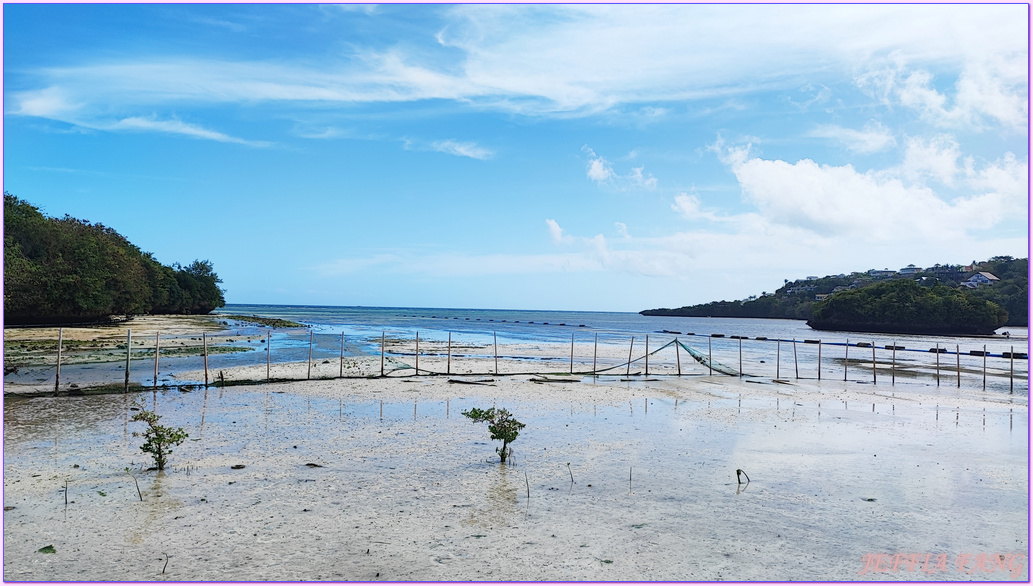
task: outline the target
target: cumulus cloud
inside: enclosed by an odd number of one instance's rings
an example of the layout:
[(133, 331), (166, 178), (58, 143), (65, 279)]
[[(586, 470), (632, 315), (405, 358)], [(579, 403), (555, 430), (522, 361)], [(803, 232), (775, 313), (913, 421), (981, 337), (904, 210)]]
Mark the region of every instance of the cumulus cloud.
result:
[(918, 137), (907, 138), (904, 159), (901, 169), (904, 176), (913, 181), (920, 181), (926, 178), (931, 178), (947, 186), (953, 186), (955, 182), (955, 177), (960, 171), (958, 161), (961, 155), (960, 146), (951, 136), (941, 135), (928, 140)]
[[(657, 180), (651, 173), (645, 172), (645, 166), (633, 167), (628, 174), (622, 175), (614, 171), (612, 164), (606, 159), (598, 154), (588, 145), (584, 145), (581, 150), (588, 155), (589, 159), (586, 168), (586, 176), (598, 184), (607, 184), (621, 189), (638, 188), (653, 190), (657, 188)], [(633, 150), (628, 158), (634, 159), (637, 154)]]
[(549, 229), (551, 238), (554, 243), (568, 243), (573, 241), (572, 237), (564, 233), (564, 231), (554, 219), (545, 219), (546, 223)]

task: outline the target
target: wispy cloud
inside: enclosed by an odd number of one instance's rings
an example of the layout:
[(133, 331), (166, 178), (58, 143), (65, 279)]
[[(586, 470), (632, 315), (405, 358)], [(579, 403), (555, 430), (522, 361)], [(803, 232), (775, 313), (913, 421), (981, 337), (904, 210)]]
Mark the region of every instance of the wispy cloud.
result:
[(886, 150), (896, 145), (896, 140), (892, 132), (880, 122), (874, 120), (867, 122), (862, 130), (846, 128), (837, 125), (823, 124), (817, 126), (808, 133), (810, 137), (830, 139), (840, 142), (849, 150), (856, 153), (869, 154)]
[[(657, 180), (652, 174), (644, 172), (644, 166), (633, 167), (629, 173), (622, 175), (615, 172), (611, 163), (605, 158), (599, 155), (588, 145), (584, 145), (581, 149), (588, 157), (586, 172), (586, 177), (600, 185), (610, 185), (624, 189), (631, 187), (638, 187), (651, 190), (657, 188)], [(636, 153), (632, 152), (628, 158), (634, 159)]]
[(432, 150), (449, 154), (481, 160), (491, 159), (494, 155), (493, 151), (482, 147), (473, 142), (462, 142), (450, 139), (431, 142), (430, 147)]

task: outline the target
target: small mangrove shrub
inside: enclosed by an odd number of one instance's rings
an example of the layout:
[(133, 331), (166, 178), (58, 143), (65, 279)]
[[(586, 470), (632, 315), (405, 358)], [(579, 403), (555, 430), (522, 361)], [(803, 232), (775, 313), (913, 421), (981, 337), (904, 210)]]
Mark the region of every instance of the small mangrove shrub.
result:
[(486, 410), (474, 408), (462, 412), (462, 414), (477, 423), (487, 422), (489, 431), (493, 440), (503, 441), (502, 448), (496, 448), (496, 452), (499, 456), (502, 464), (506, 463), (512, 453), (512, 448), (508, 445), (517, 439), (520, 430), (526, 425), (516, 420), (508, 410), (493, 407)]
[(144, 452), (150, 454), (153, 459), (158, 470), (164, 470), (166, 465), (168, 456), (172, 454), (172, 447), (177, 446), (188, 438), (188, 434), (181, 428), (174, 428), (157, 424), (161, 416), (153, 412), (144, 410), (134, 415), (132, 421), (141, 421), (146, 423), (148, 427), (143, 433), (136, 432), (132, 434), (138, 437), (142, 435), (145, 441), (140, 449)]

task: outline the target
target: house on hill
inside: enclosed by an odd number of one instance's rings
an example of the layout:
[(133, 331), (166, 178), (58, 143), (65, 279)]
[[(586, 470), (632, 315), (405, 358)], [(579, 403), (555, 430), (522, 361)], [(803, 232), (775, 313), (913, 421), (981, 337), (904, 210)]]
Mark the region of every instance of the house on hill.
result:
[(960, 284), (964, 287), (974, 288), (985, 285), (992, 285), (1000, 280), (997, 277), (991, 273), (987, 272), (978, 272), (971, 276)]
[(908, 266), (903, 268), (898, 271), (898, 274), (906, 276), (914, 275), (922, 271), (921, 267), (917, 267), (913, 264), (909, 264)]

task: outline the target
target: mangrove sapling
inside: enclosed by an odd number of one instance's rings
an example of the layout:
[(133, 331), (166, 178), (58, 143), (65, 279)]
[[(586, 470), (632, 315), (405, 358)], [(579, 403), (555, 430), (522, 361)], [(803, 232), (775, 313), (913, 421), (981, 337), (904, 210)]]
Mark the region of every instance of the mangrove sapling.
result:
[(487, 421), (489, 431), (493, 440), (503, 441), (502, 448), (496, 448), (496, 452), (500, 457), (501, 464), (505, 464), (512, 454), (512, 448), (508, 447), (518, 436), (520, 430), (526, 425), (516, 420), (508, 410), (493, 407), (486, 410), (475, 408), (461, 412), (463, 415), (478, 423)]
[(154, 412), (143, 410), (133, 416), (132, 421), (143, 421), (149, 426), (143, 433), (133, 432), (134, 436), (142, 436), (146, 439), (140, 450), (150, 454), (153, 459), (158, 470), (163, 471), (167, 462), (167, 458), (172, 452), (171, 448), (180, 444), (188, 438), (188, 434), (181, 428), (175, 428), (159, 425), (158, 421), (162, 417)]

